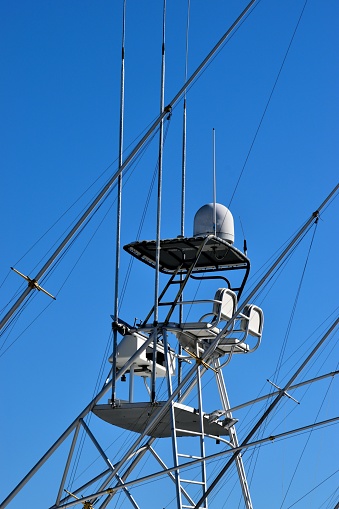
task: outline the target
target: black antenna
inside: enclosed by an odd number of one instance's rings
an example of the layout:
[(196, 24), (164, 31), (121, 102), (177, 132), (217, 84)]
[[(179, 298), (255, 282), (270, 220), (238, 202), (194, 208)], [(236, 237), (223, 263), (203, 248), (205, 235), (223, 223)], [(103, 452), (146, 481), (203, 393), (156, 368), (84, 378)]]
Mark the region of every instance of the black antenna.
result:
[(245, 255), (247, 256), (247, 242), (245, 236), (244, 230), (240, 216), (239, 215), (239, 219), (241, 227), (244, 240), (243, 245), (243, 250)]

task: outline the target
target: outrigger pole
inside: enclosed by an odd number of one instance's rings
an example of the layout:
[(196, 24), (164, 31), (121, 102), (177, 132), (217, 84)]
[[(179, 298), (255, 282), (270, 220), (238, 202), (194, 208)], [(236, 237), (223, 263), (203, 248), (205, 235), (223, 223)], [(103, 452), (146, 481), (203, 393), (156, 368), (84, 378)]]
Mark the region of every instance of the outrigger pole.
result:
[(30, 278), (28, 286), (0, 322), (0, 331), (25, 300), (32, 290), (37, 288), (39, 280), (45, 273), (63, 250), (71, 239), (97, 206), (126, 167), (131, 163), (155, 130), (161, 123), (166, 116), (170, 113), (173, 107), (179, 100), (221, 47), (226, 40), (250, 10), (257, 0), (251, 0), (246, 7), (205, 58), (171, 101), (164, 109), (143, 137), (128, 156), (108, 182), (102, 189), (77, 222), (34, 278)]
[[(0, 507), (4, 509), (66, 439), (77, 427), (79, 423), (94, 407), (99, 401), (112, 387), (112, 380), (114, 377), (119, 378), (123, 375), (140, 355), (153, 342), (153, 335), (151, 335), (139, 349), (138, 349), (119, 371), (118, 373), (112, 373), (112, 378), (101, 390), (64, 432), (59, 438), (14, 489), (0, 505)], [(296, 234), (282, 253), (275, 261), (248, 296), (207, 350), (200, 360), (207, 361), (213, 354), (224, 332), (235, 320), (237, 316), (255, 295), (270, 275), (295, 245), (301, 237), (313, 223), (318, 220), (320, 212), (339, 189), (338, 183), (318, 208), (309, 218)], [(195, 374), (197, 367), (193, 366), (155, 417), (149, 421), (147, 426), (133, 445), (115, 467), (108, 480), (108, 482), (112, 479), (119, 470), (122, 465), (131, 455), (151, 429), (157, 424), (167, 411), (172, 402), (177, 396), (185, 385)], [(293, 376), (277, 397), (272, 403), (268, 410), (270, 411), (274, 408), (305, 366), (338, 324), (339, 319), (337, 319)], [(234, 461), (243, 448), (247, 445), (252, 436), (268, 415), (267, 410), (265, 413), (239, 447), (239, 451), (235, 452), (231, 458), (205, 493), (203, 501), (215, 487), (217, 483)], [(202, 499), (196, 507), (199, 507)]]

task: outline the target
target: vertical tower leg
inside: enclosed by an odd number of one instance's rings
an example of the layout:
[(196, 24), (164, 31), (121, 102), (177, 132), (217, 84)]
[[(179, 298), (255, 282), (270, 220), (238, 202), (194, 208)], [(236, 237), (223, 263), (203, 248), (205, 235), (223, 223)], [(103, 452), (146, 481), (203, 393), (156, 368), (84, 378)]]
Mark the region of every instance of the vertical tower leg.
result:
[[(179, 467), (176, 426), (175, 417), (174, 401), (172, 401), (170, 408), (171, 429), (172, 439), (172, 447), (174, 466)], [(169, 398), (172, 394), (172, 382), (170, 372), (170, 368), (168, 358), (168, 349), (167, 332), (164, 328), (163, 333), (164, 348), (166, 371), (167, 376), (168, 392)], [(177, 509), (182, 509), (181, 488), (179, 468), (177, 468), (174, 472), (176, 489)]]
[[(239, 454), (236, 460), (236, 465), (238, 473), (240, 483), (245, 503), (247, 509), (253, 509), (251, 498), (247, 481), (246, 475), (242, 458), (242, 454)], [(219, 392), (224, 411), (226, 412), (226, 417), (232, 418), (232, 415), (230, 411), (230, 406), (225, 384), (223, 376), (221, 369), (217, 369), (221, 366), (218, 358), (214, 363), (217, 370), (216, 373), (216, 378)], [(238, 447), (239, 443), (238, 442), (235, 426), (234, 425), (229, 428), (230, 443), (235, 447)]]
[[(200, 452), (201, 458), (205, 458), (205, 438), (204, 433), (203, 410), (202, 397), (201, 374), (201, 368), (199, 365), (197, 372), (197, 383), (199, 407), (200, 425), (201, 436), (200, 437)], [(201, 469), (202, 491), (203, 491), (202, 495), (204, 495), (206, 491), (206, 463), (204, 459), (201, 464)], [(208, 503), (207, 498), (204, 503), (204, 507), (208, 509)]]

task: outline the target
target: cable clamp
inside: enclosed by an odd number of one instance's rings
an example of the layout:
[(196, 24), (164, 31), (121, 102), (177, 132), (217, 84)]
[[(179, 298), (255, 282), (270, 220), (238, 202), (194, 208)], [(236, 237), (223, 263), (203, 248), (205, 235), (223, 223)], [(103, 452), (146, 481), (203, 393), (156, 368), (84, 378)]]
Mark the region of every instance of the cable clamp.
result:
[(167, 114), (168, 114), (167, 119), (168, 121), (171, 117), (172, 113), (172, 107), (170, 104), (168, 105), (164, 108), (164, 113)]

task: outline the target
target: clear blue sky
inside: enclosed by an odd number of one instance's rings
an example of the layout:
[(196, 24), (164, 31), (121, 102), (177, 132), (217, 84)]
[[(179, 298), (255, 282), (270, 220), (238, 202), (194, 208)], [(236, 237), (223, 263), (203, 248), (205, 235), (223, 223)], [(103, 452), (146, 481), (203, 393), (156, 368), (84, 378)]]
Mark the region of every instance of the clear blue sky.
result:
[[(242, 250), (242, 224), (248, 245), (253, 277), (320, 204), (338, 181), (338, 24), (339, 8), (336, 0), (309, 0), (287, 55), (286, 54), (305, 0), (262, 0), (190, 90), (188, 94), (187, 194), (186, 234), (191, 236), (194, 214), (200, 206), (212, 200), (212, 128), (216, 129), (217, 200), (228, 206), (242, 170), (242, 177), (230, 205), (235, 220), (236, 246)], [(0, 262), (1, 308), (6, 305), (20, 287), (20, 277), (9, 271), (10, 265), (33, 278), (49, 250), (117, 167), (118, 144), (122, 1), (0, 1), (1, 70), (1, 178), (0, 195), (2, 243)], [(92, 398), (109, 335), (114, 291), (115, 212), (114, 192), (43, 286), (58, 297), (51, 305), (47, 295), (37, 294), (1, 345), (1, 462), (2, 480), (0, 492), (1, 501)], [(292, 367), (323, 331), (337, 305), (338, 263), (338, 199), (323, 212), (316, 232), (285, 352), (286, 362), (277, 383), (283, 383)], [(137, 138), (158, 114), (161, 43), (162, 1), (127, 0), (126, 49), (125, 145), (127, 155)], [(336, 471), (338, 453), (334, 454), (336, 426), (313, 432), (297, 475), (281, 505), (308, 435), (266, 446), (256, 465), (252, 483), (254, 507), (287, 508)], [(311, 238), (309, 234), (267, 295), (257, 300), (266, 313), (263, 344), (254, 355), (235, 360), (224, 372), (232, 405), (255, 398), (275, 369), (286, 333)], [(188, 67), (190, 75), (245, 6), (246, 1), (191, 1)], [(179, 234), (182, 102), (173, 111), (165, 144), (162, 237), (169, 238)], [(298, 408), (289, 400), (268, 426), (264, 436), (338, 415), (335, 393), (337, 379), (293, 395), (303, 401)], [(123, 211), (123, 244), (135, 240), (157, 158), (156, 138), (125, 181)], [(166, 57), (166, 104), (170, 101), (184, 82), (185, 54), (186, 1), (168, 1)], [(147, 314), (153, 300), (153, 272), (134, 263), (121, 308), (121, 318), (130, 322)], [(54, 503), (55, 475), (63, 465), (62, 453), (10, 507), (48, 507)], [(293, 507), (299, 508), (333, 508), (337, 499), (329, 498), (338, 485), (338, 473)], [(332, 340), (305, 378), (337, 369), (338, 349)], [(141, 238), (155, 239), (155, 196), (153, 192)], [(238, 413), (240, 438), (258, 409), (249, 416)], [(105, 430), (92, 419), (108, 445), (116, 439), (113, 429)], [(235, 477), (216, 499), (217, 507), (224, 507), (226, 493), (235, 482)], [(125, 276), (129, 260), (124, 253), (121, 263), (121, 286)], [(235, 508), (239, 501), (238, 488), (231, 502)], [(280, 69), (280, 74), (267, 109), (263, 115)], [(170, 498), (162, 504), (171, 508)]]

